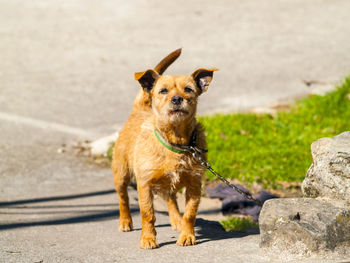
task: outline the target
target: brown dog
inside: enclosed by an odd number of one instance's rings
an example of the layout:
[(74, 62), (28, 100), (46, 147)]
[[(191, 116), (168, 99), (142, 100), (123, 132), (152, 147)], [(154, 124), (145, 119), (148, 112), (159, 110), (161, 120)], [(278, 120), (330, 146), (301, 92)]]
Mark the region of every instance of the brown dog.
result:
[[(142, 218), (142, 231), (140, 241), (140, 248), (150, 249), (158, 247), (156, 240), (155, 219), (153, 204), (153, 196), (156, 192), (165, 199), (168, 205), (170, 221), (172, 228), (181, 232), (176, 245), (186, 246), (195, 244), (194, 225), (201, 194), (201, 180), (206, 169), (189, 153), (181, 150), (183, 146), (192, 145), (202, 149), (206, 148), (205, 136), (202, 128), (195, 118), (198, 96), (207, 90), (208, 86), (212, 79), (214, 69), (198, 69), (190, 75), (172, 76), (165, 76), (161, 75), (169, 65), (177, 59), (181, 52), (180, 48), (170, 54), (154, 68), (141, 73), (135, 73), (135, 78), (141, 84), (142, 88), (135, 100), (132, 112), (126, 124), (120, 132), (114, 148), (112, 168), (113, 169), (115, 186), (119, 197), (120, 208), (119, 231), (131, 231), (133, 227), (130, 214), (127, 187), (132, 176), (136, 176), (140, 210)], [(183, 217), (180, 215), (176, 199), (176, 194), (182, 187), (186, 187), (186, 205)], [(202, 152), (202, 158), (206, 161), (206, 154)]]

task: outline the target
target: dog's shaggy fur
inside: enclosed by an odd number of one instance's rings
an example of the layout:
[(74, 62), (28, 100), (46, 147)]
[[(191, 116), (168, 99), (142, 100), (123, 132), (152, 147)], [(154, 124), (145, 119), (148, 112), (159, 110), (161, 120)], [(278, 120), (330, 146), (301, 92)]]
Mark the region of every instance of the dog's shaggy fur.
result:
[[(176, 50), (161, 61), (155, 68), (139, 73), (135, 73), (135, 78), (141, 84), (142, 88), (135, 100), (132, 112), (126, 124), (120, 132), (114, 148), (112, 168), (114, 173), (114, 180), (120, 203), (119, 231), (131, 231), (133, 227), (130, 214), (127, 187), (132, 176), (136, 176), (140, 210), (142, 218), (142, 231), (140, 241), (140, 248), (150, 249), (158, 247), (154, 225), (155, 219), (153, 204), (153, 196), (156, 192), (165, 199), (168, 205), (171, 227), (181, 232), (177, 244), (183, 246), (195, 244), (194, 225), (201, 194), (201, 180), (205, 170), (191, 154), (173, 152), (162, 145), (157, 139), (154, 133), (155, 128), (168, 142), (184, 145), (188, 145), (192, 134), (196, 132), (196, 145), (200, 148), (206, 148), (205, 136), (202, 128), (195, 118), (198, 96), (206, 91), (216, 69), (198, 69), (190, 75), (172, 76), (161, 75), (165, 70), (180, 54), (182, 50)], [(180, 215), (176, 199), (176, 194), (182, 187), (186, 187), (186, 206), (184, 216)], [(202, 158), (206, 161), (206, 155), (202, 153)]]

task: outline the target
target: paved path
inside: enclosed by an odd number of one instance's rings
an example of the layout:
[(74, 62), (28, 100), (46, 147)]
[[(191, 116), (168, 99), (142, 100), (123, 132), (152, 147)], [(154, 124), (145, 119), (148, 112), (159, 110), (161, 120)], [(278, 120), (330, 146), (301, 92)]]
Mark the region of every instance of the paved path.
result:
[(190, 73), (197, 67), (220, 67), (209, 90), (201, 99), (199, 113), (240, 110), (269, 105), (279, 100), (297, 97), (306, 94), (313, 88), (304, 84), (303, 80), (314, 81), (320, 86), (340, 82), (350, 71), (350, 22), (348, 18), (350, 2), (346, 0), (223, 1), (171, 1), (139, 0), (131, 1), (109, 0), (97, 1), (39, 0), (30, 2), (21, 0), (11, 1), (0, 0), (0, 245), (0, 262), (236, 262), (271, 262), (276, 257), (266, 255), (258, 249), (259, 235), (242, 235), (226, 233), (213, 221), (208, 219), (209, 212), (201, 214), (197, 224), (198, 247), (180, 248), (174, 245), (177, 235), (170, 230), (167, 216), (162, 212), (157, 213), (158, 236), (161, 248), (151, 252), (137, 249), (140, 225), (136, 199), (132, 199), (136, 231), (124, 235), (117, 232), (117, 199), (113, 189), (111, 170), (97, 167), (84, 158), (78, 157), (71, 151), (58, 153), (63, 144), (70, 146), (78, 141), (97, 138), (111, 133), (126, 120), (134, 97), (139, 87), (133, 79), (133, 73), (154, 66), (166, 53), (183, 46), (183, 55), (168, 71), (172, 74)]
[[(131, 209), (135, 230), (128, 233), (121, 233), (117, 231), (118, 204), (117, 197), (112, 188), (112, 181), (109, 169), (98, 169), (93, 165), (76, 160), (74, 155), (67, 153), (33, 171), (28, 174), (20, 175), (5, 175), (0, 178), (1, 189), (0, 218), (0, 262), (8, 263), (61, 262), (143, 262), (159, 263), (167, 262), (281, 262), (282, 259), (259, 250), (259, 234), (225, 233), (218, 222), (204, 219), (212, 210), (200, 211), (196, 224), (196, 233), (198, 245), (190, 247), (179, 247), (175, 245), (178, 233), (171, 230), (167, 214), (159, 210), (156, 214), (157, 221), (156, 225), (158, 241), (161, 247), (155, 250), (147, 251), (138, 248), (138, 244), (141, 230), (140, 217), (137, 201), (137, 192), (129, 186)], [(310, 259), (304, 262), (320, 262), (319, 259)], [(335, 262), (334, 259), (322, 262)], [(293, 260), (289, 262), (300, 262), (300, 260)]]
[(113, 130), (113, 125), (120, 125), (126, 120), (132, 102), (139, 87), (133, 77), (133, 73), (152, 67), (171, 51), (183, 46), (183, 54), (167, 72), (174, 74), (188, 74), (198, 67), (217, 67), (221, 70), (215, 74), (214, 80), (207, 94), (203, 95), (200, 105), (200, 113), (244, 109), (272, 103), (279, 99), (303, 95), (311, 90), (302, 80), (311, 80), (328, 83), (341, 81), (350, 71), (350, 22), (348, 18), (350, 4), (349, 0), (301, 0), (261, 1), (247, 0), (189, 1), (185, 0), (175, 1), (137, 0), (133, 1), (111, 0), (72, 1), (68, 0), (38, 0), (33, 3), (21, 0), (15, 1), (0, 0), (0, 93), (0, 112), (26, 117), (78, 128), (86, 131), (104, 134)]
[[(131, 210), (134, 222), (135, 231), (128, 233), (120, 233), (117, 229), (117, 198), (111, 186), (111, 178), (108, 170), (97, 171), (91, 166), (71, 168), (70, 173), (65, 172), (65, 168), (69, 165), (64, 158), (56, 162), (63, 168), (58, 168), (57, 173), (51, 175), (51, 182), (36, 182), (47, 178), (15, 177), (19, 190), (16, 194), (6, 193), (10, 201), (0, 203), (1, 222), (0, 231), (0, 262), (217, 262), (232, 262), (231, 255), (235, 258), (254, 258), (258, 248), (258, 235), (245, 235), (224, 232), (217, 222), (198, 218), (196, 230), (199, 245), (189, 248), (182, 248), (174, 245), (179, 234), (171, 230), (168, 217), (165, 213), (161, 212), (156, 213), (157, 221), (158, 242), (162, 248), (151, 251), (145, 251), (138, 248), (141, 226), (136, 191), (130, 188)], [(31, 185), (24, 194), (24, 185)], [(258, 262), (263, 262), (265, 257), (261, 256)], [(236, 252), (232, 253), (233, 247)], [(7, 181), (2, 179), (1, 183)]]

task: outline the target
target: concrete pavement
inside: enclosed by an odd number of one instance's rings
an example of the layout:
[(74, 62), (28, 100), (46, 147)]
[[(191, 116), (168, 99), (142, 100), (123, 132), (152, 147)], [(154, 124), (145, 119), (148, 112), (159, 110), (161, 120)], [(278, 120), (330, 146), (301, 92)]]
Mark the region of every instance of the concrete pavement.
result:
[[(201, 214), (197, 225), (198, 247), (180, 248), (174, 245), (178, 233), (170, 231), (167, 215), (162, 212), (157, 213), (158, 237), (162, 248), (152, 251), (138, 250), (138, 241), (140, 224), (135, 191), (131, 190), (136, 231), (129, 233), (117, 233), (117, 200), (113, 187), (111, 171), (94, 165), (87, 159), (76, 155), (73, 150), (63, 153), (57, 151), (63, 144), (69, 147), (77, 142), (110, 134), (126, 120), (133, 100), (139, 88), (133, 77), (133, 73), (151, 67), (172, 50), (183, 46), (183, 54), (167, 72), (174, 74), (188, 74), (198, 67), (217, 67), (221, 70), (215, 74), (213, 83), (200, 102), (199, 113), (225, 112), (269, 105), (279, 100), (294, 98), (309, 93), (314, 85), (308, 86), (302, 80), (312, 80), (322, 87), (341, 81), (350, 71), (350, 21), (348, 17), (350, 2), (345, 0), (224, 1), (164, 1), (146, 0), (126, 1), (39, 0), (34, 2), (0, 0), (0, 239), (0, 262), (252, 262), (282, 262), (279, 258), (258, 249), (259, 235), (242, 235), (226, 233), (213, 221), (208, 218), (210, 211)], [(339, 262), (340, 258), (334, 257), (323, 262)], [(304, 262), (321, 262), (318, 257)]]
[(171, 74), (188, 74), (198, 67), (217, 67), (221, 70), (215, 73), (214, 80), (208, 92), (202, 96), (198, 113), (208, 113), (221, 111), (244, 110), (254, 107), (268, 105), (278, 100), (307, 94), (311, 89), (302, 80), (312, 80), (327, 84), (340, 82), (350, 71), (350, 28), (348, 16), (349, 0), (319, 0), (241, 1), (237, 0), (201, 1), (173, 1), (141, 0), (131, 1), (91, 0), (88, 4), (84, 1), (54, 0), (50, 1), (38, 0), (34, 2), (0, 0), (0, 69), (1, 90), (0, 112), (71, 126), (100, 134), (108, 134), (114, 131), (113, 125), (121, 125), (126, 119), (139, 86), (133, 78), (133, 73), (152, 67), (171, 51), (183, 47), (183, 53), (167, 72)]

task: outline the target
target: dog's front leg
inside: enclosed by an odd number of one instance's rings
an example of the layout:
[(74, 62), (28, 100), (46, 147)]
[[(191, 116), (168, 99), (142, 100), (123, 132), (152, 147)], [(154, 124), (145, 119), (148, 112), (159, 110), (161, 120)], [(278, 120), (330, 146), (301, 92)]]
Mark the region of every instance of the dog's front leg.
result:
[(180, 235), (176, 244), (182, 246), (187, 246), (196, 244), (196, 241), (194, 231), (194, 226), (196, 218), (196, 214), (198, 209), (201, 193), (201, 189), (200, 182), (196, 185), (191, 183), (191, 186), (186, 187), (186, 203), (185, 212), (183, 216)]
[(156, 241), (156, 231), (154, 225), (156, 219), (154, 214), (153, 201), (153, 195), (149, 186), (141, 186), (138, 184), (137, 186), (138, 192), (140, 211), (142, 219), (142, 229), (140, 241), (140, 248), (151, 249), (159, 247)]

